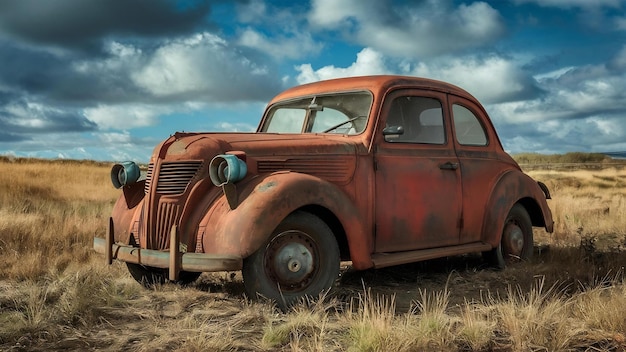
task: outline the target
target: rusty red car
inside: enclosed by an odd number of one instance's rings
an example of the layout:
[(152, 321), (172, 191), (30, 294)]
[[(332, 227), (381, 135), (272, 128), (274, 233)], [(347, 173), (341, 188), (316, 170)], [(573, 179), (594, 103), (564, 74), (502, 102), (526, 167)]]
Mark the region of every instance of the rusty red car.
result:
[(546, 200), (551, 198), (547, 187), (524, 174), (517, 163), (505, 152), (484, 107), (466, 91), (449, 83), (416, 77), (383, 75), (336, 79), (301, 85), (284, 91), (269, 102), (255, 133), (175, 133), (155, 148), (144, 176), (135, 162), (116, 163), (111, 170), (112, 183), (123, 191), (114, 207), (105, 238), (94, 238), (94, 249), (104, 255), (108, 264), (115, 260), (125, 261), (133, 278), (147, 286), (170, 281), (189, 284), (205, 272), (241, 270), (245, 289), (250, 297), (262, 296), (286, 305), (329, 289), (338, 277), (341, 261), (349, 261), (355, 270), (383, 267), (480, 251), (495, 267), (531, 257), (533, 250), (533, 226), (553, 231), (553, 219)]

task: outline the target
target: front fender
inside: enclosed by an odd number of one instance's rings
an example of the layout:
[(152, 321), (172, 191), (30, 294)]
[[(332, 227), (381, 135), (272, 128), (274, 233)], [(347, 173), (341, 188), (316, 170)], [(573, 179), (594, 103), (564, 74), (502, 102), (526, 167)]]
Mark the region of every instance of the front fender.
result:
[(362, 268), (371, 267), (370, 250), (370, 242), (365, 239), (367, 233), (361, 217), (352, 200), (335, 185), (319, 178), (306, 174), (291, 172), (279, 172), (264, 176), (259, 176), (237, 189), (239, 204), (236, 208), (231, 210), (224, 194), (210, 207), (198, 227), (201, 232), (204, 253), (236, 254), (245, 258), (257, 250), (267, 239), (278, 225), (287, 215), (304, 206), (315, 205), (326, 208), (336, 216), (345, 231), (354, 265)]
[(114, 236), (115, 241), (127, 244), (129, 243), (130, 232), (134, 217), (138, 214), (138, 210), (142, 208), (138, 205), (143, 201), (145, 195), (144, 190), (145, 184), (145, 180), (140, 181), (123, 187), (123, 192), (119, 197), (114, 206), (112, 212), (112, 218), (115, 219)]
[(486, 208), (482, 234), (483, 234), (483, 241), (488, 243), (495, 247), (500, 243), (504, 222), (510, 210), (515, 203), (520, 203), (525, 207), (531, 218), (533, 226), (543, 226), (550, 234), (553, 230), (553, 221), (551, 212), (547, 204), (546, 197), (537, 182), (524, 173), (517, 170), (510, 170), (502, 174), (492, 190), (490, 198)]

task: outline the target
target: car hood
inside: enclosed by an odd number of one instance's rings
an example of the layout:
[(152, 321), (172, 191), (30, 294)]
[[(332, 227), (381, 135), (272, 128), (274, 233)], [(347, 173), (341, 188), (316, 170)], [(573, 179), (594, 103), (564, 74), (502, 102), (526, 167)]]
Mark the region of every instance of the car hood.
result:
[(336, 155), (355, 155), (362, 144), (359, 138), (340, 135), (318, 134), (282, 134), (260, 133), (176, 133), (156, 147), (151, 158), (151, 162), (161, 159), (170, 161), (183, 160), (210, 160), (216, 155), (234, 151), (243, 151), (249, 159), (266, 158), (274, 159), (307, 156), (324, 157)]
[(284, 171), (289, 171), (310, 174), (335, 183), (346, 183), (352, 178), (356, 165), (356, 153), (367, 151), (357, 136), (350, 136), (323, 134), (279, 134), (257, 133), (177, 133), (156, 147), (150, 161), (151, 164), (171, 163), (193, 161), (199, 161), (205, 165), (217, 155), (233, 152), (244, 152), (249, 176)]

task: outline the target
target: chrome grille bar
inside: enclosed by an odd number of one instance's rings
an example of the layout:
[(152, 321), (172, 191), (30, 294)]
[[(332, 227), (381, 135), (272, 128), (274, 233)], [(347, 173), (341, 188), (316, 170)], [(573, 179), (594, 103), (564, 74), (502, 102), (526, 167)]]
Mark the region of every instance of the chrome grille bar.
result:
[(149, 193), (150, 186), (153, 176), (154, 164), (152, 163), (151, 162), (148, 166), (145, 183), (144, 189), (144, 193), (147, 194)]
[(193, 178), (201, 166), (201, 162), (184, 162), (166, 163), (164, 162), (161, 166), (159, 174), (156, 192), (160, 194), (180, 194), (184, 192), (192, 178)]
[(196, 161), (190, 161), (186, 162), (163, 162), (160, 167), (157, 181), (153, 183), (154, 173), (154, 165), (150, 162), (147, 173), (144, 192), (148, 194), (152, 185), (156, 183), (156, 193), (166, 195), (174, 195), (184, 193), (189, 183), (196, 174), (201, 166), (202, 162)]

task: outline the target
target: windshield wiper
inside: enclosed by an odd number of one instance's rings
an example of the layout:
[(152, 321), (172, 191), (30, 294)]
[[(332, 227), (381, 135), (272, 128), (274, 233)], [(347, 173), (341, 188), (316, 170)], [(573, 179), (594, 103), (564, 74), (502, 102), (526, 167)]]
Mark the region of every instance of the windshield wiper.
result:
[(354, 121), (362, 117), (363, 116), (355, 116), (357, 117), (352, 118), (335, 125), (330, 128), (323, 131), (320, 133), (327, 133), (341, 126)]

